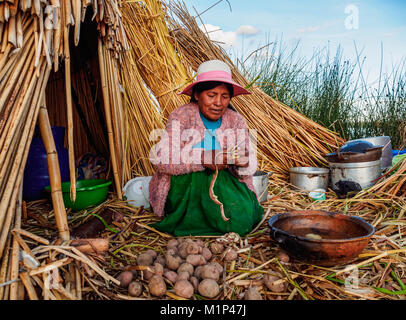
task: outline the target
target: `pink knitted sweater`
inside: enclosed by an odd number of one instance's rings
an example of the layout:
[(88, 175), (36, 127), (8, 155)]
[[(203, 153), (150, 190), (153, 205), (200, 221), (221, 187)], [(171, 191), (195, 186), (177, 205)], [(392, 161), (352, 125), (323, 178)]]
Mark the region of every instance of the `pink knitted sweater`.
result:
[[(180, 107), (170, 114), (167, 123), (166, 130), (162, 132), (161, 139), (152, 149), (150, 155), (151, 162), (155, 165), (157, 169), (150, 182), (149, 189), (149, 200), (155, 214), (161, 217), (164, 213), (164, 207), (170, 187), (171, 175), (180, 175), (205, 170), (201, 163), (202, 148), (191, 148), (197, 143), (202, 140), (204, 136), (205, 128), (200, 116), (198, 105), (194, 103), (190, 103)], [(228, 108), (222, 117), (221, 127), (215, 131), (221, 147), (228, 150), (236, 145), (243, 150), (247, 150), (249, 158), (249, 166), (246, 168), (239, 168), (232, 172), (240, 181), (247, 184), (248, 188), (255, 193), (253, 182), (253, 176), (257, 167), (257, 160), (254, 148), (249, 138), (247, 125), (244, 118), (238, 113)]]

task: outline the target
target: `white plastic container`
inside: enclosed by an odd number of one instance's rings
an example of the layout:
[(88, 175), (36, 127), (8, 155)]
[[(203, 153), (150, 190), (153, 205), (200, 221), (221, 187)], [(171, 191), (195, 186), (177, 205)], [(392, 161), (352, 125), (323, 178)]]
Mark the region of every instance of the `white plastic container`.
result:
[(134, 206), (139, 207), (143, 206), (146, 209), (150, 208), (149, 197), (149, 184), (153, 176), (147, 176), (145, 177), (137, 177), (133, 179), (129, 180), (123, 188), (124, 195), (128, 203)]

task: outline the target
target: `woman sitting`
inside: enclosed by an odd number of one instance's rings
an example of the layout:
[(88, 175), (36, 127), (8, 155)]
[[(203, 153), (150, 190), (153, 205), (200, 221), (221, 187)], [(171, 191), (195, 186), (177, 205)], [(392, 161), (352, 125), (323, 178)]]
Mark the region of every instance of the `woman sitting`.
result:
[(245, 119), (230, 106), (231, 97), (250, 93), (232, 80), (230, 68), (223, 61), (211, 60), (201, 64), (198, 69), (196, 81), (185, 88), (181, 93), (191, 96), (191, 102), (180, 107), (170, 114), (165, 131), (159, 143), (154, 146), (150, 157), (157, 170), (149, 185), (150, 203), (155, 213), (164, 219), (152, 225), (155, 229), (178, 236), (199, 235), (220, 235), (230, 232), (235, 232), (242, 236), (247, 234), (261, 221), (263, 210), (258, 201), (253, 184), (253, 175), (256, 171), (257, 161), (254, 148), (251, 143)]

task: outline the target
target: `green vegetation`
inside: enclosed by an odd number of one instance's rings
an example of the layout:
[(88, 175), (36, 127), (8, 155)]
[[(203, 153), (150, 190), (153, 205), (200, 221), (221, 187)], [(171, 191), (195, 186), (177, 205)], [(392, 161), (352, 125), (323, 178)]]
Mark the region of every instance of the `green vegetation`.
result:
[(316, 49), (312, 57), (306, 58), (301, 55), (299, 42), (290, 49), (280, 41), (275, 41), (265, 48), (256, 52), (249, 57), (244, 64), (249, 79), (256, 79), (256, 85), (260, 85), (265, 92), (311, 119), (334, 131), (347, 140), (365, 137), (386, 135), (391, 137), (393, 149), (404, 148), (406, 143), (406, 60), (394, 66), (391, 73), (384, 73), (381, 69), (378, 84), (368, 84), (363, 73), (363, 65), (366, 58), (361, 59), (361, 53), (354, 62), (344, 59), (342, 47), (338, 47), (335, 53), (331, 55), (330, 48)]

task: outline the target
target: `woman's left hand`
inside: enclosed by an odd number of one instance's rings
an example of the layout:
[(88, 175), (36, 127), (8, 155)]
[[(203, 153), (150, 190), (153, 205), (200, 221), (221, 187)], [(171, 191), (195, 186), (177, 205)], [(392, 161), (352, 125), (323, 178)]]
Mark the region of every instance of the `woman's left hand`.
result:
[(239, 157), (236, 158), (234, 162), (235, 166), (240, 167), (248, 167), (249, 163), (249, 159), (248, 156), (244, 156), (246, 155)]
[(238, 148), (236, 152), (233, 155), (233, 164), (238, 167), (248, 167), (249, 163), (249, 159), (248, 154), (246, 151), (247, 150), (242, 150)]

